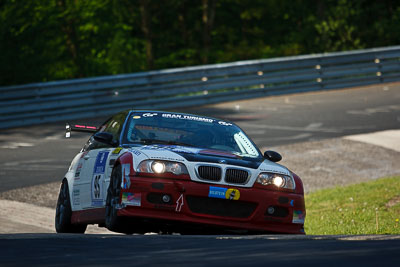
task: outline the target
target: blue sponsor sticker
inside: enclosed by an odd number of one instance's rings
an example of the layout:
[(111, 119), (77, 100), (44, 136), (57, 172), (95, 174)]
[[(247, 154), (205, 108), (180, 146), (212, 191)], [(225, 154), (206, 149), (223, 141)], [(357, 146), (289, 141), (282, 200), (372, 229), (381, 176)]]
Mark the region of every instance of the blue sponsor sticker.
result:
[(107, 161), (109, 153), (108, 151), (100, 151), (96, 158), (91, 185), (91, 192), (92, 206), (96, 207), (103, 206), (104, 196), (104, 174)]
[(218, 198), (226, 199), (226, 194), (227, 188), (216, 187), (210, 186), (209, 191), (209, 197)]
[(100, 174), (104, 173), (107, 160), (109, 152), (107, 151), (102, 151), (97, 155), (93, 173), (96, 174)]

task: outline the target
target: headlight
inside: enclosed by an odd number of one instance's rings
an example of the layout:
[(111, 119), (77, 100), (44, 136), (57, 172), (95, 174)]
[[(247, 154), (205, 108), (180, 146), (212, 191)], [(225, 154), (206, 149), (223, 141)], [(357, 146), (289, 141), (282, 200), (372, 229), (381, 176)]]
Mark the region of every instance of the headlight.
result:
[(295, 189), (295, 183), (293, 177), (290, 176), (273, 173), (260, 173), (257, 178), (256, 182), (262, 185), (273, 185), (279, 188), (294, 189)]
[(141, 162), (137, 168), (139, 173), (153, 173), (158, 174), (167, 173), (171, 173), (175, 175), (179, 175), (188, 174), (188, 173), (187, 169), (184, 164), (177, 162), (168, 161), (154, 160), (146, 160)]
[(151, 165), (151, 169), (156, 173), (164, 173), (165, 171), (165, 164), (162, 162), (153, 162)]

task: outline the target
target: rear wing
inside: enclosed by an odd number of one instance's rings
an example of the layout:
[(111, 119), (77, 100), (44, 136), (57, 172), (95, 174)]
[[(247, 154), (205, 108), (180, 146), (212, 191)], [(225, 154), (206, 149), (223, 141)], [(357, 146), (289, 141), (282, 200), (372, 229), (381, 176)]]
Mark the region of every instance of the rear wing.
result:
[(72, 131), (81, 132), (86, 132), (93, 133), (97, 132), (98, 128), (94, 126), (90, 126), (77, 124), (71, 125), (68, 123), (66, 123), (66, 138), (70, 138), (71, 137), (71, 133)]

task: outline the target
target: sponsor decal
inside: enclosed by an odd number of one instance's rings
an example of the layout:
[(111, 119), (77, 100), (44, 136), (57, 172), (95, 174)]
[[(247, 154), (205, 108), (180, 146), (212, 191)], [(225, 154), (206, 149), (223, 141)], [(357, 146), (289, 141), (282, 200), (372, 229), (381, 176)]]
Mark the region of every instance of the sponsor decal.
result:
[(75, 173), (75, 180), (79, 180), (80, 178), (80, 173), (83, 165), (82, 162), (79, 162)]
[(240, 191), (236, 189), (228, 188), (230, 189), (219, 187), (210, 186), (209, 191), (209, 197), (225, 199), (234, 200), (238, 200), (240, 197)]
[(195, 154), (199, 153), (200, 149), (184, 147), (182, 146), (168, 145), (162, 146), (164, 145), (145, 145), (138, 149), (143, 150), (157, 150), (161, 151), (162, 150), (171, 151), (177, 153), (182, 153)]
[(94, 168), (94, 172), (95, 174), (99, 174), (104, 173), (107, 159), (108, 157), (109, 152), (107, 151), (100, 151), (96, 158), (96, 160)]
[(156, 116), (159, 114), (155, 113), (145, 113), (141, 116), (146, 117), (151, 117)]
[(72, 194), (73, 200), (73, 205), (75, 206), (79, 206), (80, 204), (80, 189), (74, 189), (73, 192), (73, 196)]
[(122, 202), (127, 205), (136, 206), (141, 206), (141, 193), (135, 193), (127, 192), (123, 192), (122, 195)]
[(135, 155), (138, 156), (140, 156), (142, 153), (140, 151), (133, 149), (131, 149), (130, 152)]
[(178, 212), (180, 212), (183, 205), (184, 205), (184, 200), (183, 195), (182, 193), (176, 202), (176, 207), (175, 211)]
[(293, 216), (292, 223), (300, 224), (304, 224), (304, 221), (305, 217), (303, 211), (295, 210), (293, 212)]
[(240, 158), (240, 156), (227, 152), (222, 151), (210, 150), (203, 150), (199, 151), (199, 154), (209, 155), (214, 156), (221, 156), (233, 158)]
[(104, 184), (104, 174), (107, 160), (109, 153), (108, 151), (102, 151), (97, 155), (96, 160), (94, 167), (93, 175), (91, 185), (91, 190), (92, 206), (98, 207), (103, 205), (104, 196), (104, 192), (103, 188)]
[(215, 121), (212, 119), (201, 117), (189, 115), (173, 114), (162, 114), (162, 117), (165, 118), (175, 119), (188, 120), (203, 122), (213, 123)]
[(225, 197), (226, 199), (233, 200), (238, 200), (240, 197), (240, 191), (236, 189), (228, 189), (226, 192)]
[(129, 178), (130, 173), (130, 169), (131, 165), (129, 164), (122, 164), (122, 188), (125, 189), (129, 189), (131, 185), (130, 176)]
[(184, 160), (176, 158), (164, 157), (160, 156), (157, 156), (149, 158), (152, 159), (163, 160), (170, 161), (184, 161)]
[(207, 196), (215, 198), (220, 198), (225, 199), (225, 197), (227, 190), (226, 188), (216, 187), (210, 186), (209, 191), (209, 195)]
[(122, 147), (118, 147), (114, 149), (112, 153), (113, 154), (119, 154), (120, 152), (123, 148)]
[(229, 123), (222, 121), (217, 122), (221, 125), (226, 126), (232, 126), (232, 123)]
[(284, 171), (282, 171), (278, 169), (265, 169), (261, 168), (260, 171), (265, 172), (275, 173), (285, 175), (289, 175), (289, 173)]

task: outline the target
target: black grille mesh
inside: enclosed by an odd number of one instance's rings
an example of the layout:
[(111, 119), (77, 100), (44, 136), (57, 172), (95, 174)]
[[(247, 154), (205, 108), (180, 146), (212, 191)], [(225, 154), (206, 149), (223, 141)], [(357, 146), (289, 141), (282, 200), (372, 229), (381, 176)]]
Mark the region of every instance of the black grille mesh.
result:
[(219, 181), (221, 178), (222, 171), (221, 168), (213, 166), (199, 166), (198, 169), (198, 173), (200, 178), (206, 180), (215, 181)]
[(225, 181), (228, 183), (239, 184), (245, 184), (248, 178), (248, 172), (244, 170), (232, 169), (227, 169), (225, 176)]
[(190, 195), (186, 197), (189, 209), (195, 213), (211, 215), (224, 217), (243, 218), (248, 218), (254, 211), (258, 204), (251, 202), (246, 202), (233, 200), (221, 199), (205, 197), (193, 196)]

